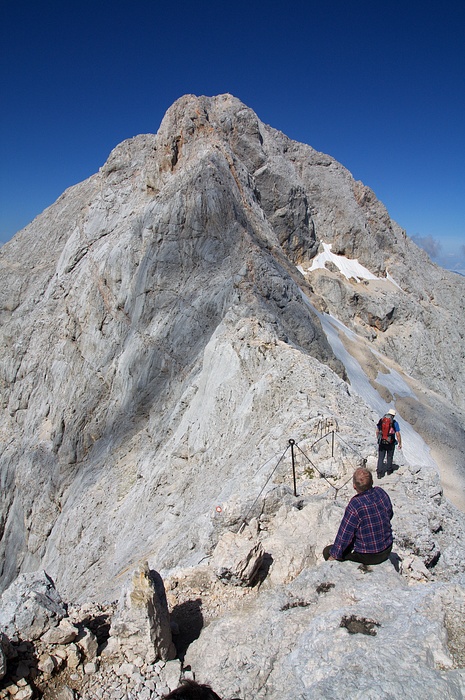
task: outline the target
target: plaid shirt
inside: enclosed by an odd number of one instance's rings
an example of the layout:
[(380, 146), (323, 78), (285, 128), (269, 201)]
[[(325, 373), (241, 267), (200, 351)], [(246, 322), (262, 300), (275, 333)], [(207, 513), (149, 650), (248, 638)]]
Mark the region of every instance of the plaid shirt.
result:
[(390, 521), (393, 516), (393, 511), (391, 501), (387, 493), (380, 487), (372, 487), (367, 491), (356, 495), (352, 498), (347, 506), (334, 543), (329, 554), (336, 559), (342, 559), (346, 548), (360, 553), (378, 553), (389, 547), (393, 541), (392, 530)]

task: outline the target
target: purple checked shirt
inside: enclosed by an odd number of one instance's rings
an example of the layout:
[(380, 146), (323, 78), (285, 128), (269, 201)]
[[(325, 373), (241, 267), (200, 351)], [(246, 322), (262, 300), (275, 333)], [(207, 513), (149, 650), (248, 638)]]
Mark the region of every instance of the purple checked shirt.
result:
[(334, 543), (329, 554), (336, 559), (342, 559), (344, 551), (349, 547), (359, 553), (378, 553), (392, 545), (393, 540), (391, 524), (393, 513), (391, 501), (387, 493), (381, 487), (372, 487), (368, 491), (354, 495), (347, 506)]

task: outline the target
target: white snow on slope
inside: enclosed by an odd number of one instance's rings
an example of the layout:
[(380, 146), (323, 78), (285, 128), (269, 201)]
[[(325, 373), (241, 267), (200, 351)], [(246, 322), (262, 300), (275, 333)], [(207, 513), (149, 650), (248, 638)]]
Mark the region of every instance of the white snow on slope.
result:
[[(357, 335), (335, 318), (328, 314), (318, 312), (313, 306), (305, 295), (303, 295), (304, 300), (319, 318), (333, 351), (336, 356), (344, 365), (350, 380), (351, 390), (357, 393), (374, 412), (381, 417), (391, 408), (395, 407), (385, 401), (371, 384), (368, 377), (359, 363), (348, 351), (339, 337), (340, 331), (352, 340), (357, 339)], [(402, 437), (402, 451), (406, 464), (414, 466), (429, 465), (433, 467), (439, 472), (439, 467), (431, 455), (429, 448), (417, 432), (397, 412), (396, 419), (398, 420)], [(386, 367), (387, 374), (379, 373), (376, 381), (389, 389), (393, 395), (415, 397), (410, 388), (399, 373)], [(373, 425), (373, 439), (375, 444), (375, 425)], [(381, 363), (381, 355), (377, 357)]]
[(387, 373), (379, 372), (376, 378), (375, 382), (385, 387), (390, 391), (392, 395), (396, 395), (400, 397), (410, 397), (417, 398), (414, 393), (406, 383), (403, 377), (395, 370), (387, 368), (382, 359), (382, 355), (381, 355), (375, 351), (374, 352), (380, 363), (387, 369)]
[(306, 274), (318, 269), (325, 269), (325, 262), (332, 262), (347, 279), (353, 279), (357, 282), (364, 280), (369, 280), (388, 281), (400, 289), (401, 288), (388, 272), (386, 278), (382, 277), (377, 277), (355, 259), (349, 259), (342, 255), (337, 255), (331, 252), (332, 244), (328, 244), (322, 243), (324, 250), (315, 257), (310, 268), (306, 272), (299, 264), (298, 268), (302, 274)]
[(326, 262), (332, 262), (347, 279), (353, 278), (358, 282), (362, 279), (379, 279), (355, 259), (349, 259), (342, 255), (337, 255), (331, 252), (332, 244), (322, 243), (324, 251), (316, 256), (313, 260), (312, 266), (307, 270), (310, 272), (316, 269), (324, 268)]

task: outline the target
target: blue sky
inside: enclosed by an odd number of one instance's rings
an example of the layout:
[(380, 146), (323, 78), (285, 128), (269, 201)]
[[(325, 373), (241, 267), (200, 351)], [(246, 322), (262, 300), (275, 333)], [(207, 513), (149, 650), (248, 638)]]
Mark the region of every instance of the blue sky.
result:
[(405, 0), (362, 0), (237, 2), (141, 0), (42, 0), (0, 0), (0, 242), (4, 242), (57, 199), (66, 188), (94, 174), (119, 142), (140, 133), (156, 132), (168, 107), (185, 93), (212, 95), (230, 92), (254, 110), (261, 120), (290, 136), (336, 158), (381, 198), (391, 216), (413, 237), (419, 239), (445, 266), (465, 268), (465, 0), (409, 2)]

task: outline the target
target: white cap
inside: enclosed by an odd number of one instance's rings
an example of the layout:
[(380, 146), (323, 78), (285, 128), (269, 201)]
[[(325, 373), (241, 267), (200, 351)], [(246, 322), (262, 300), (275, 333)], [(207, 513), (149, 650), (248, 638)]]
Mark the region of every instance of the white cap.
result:
[(388, 412), (388, 414), (394, 416), (396, 415), (396, 411), (395, 410), (391, 408)]

